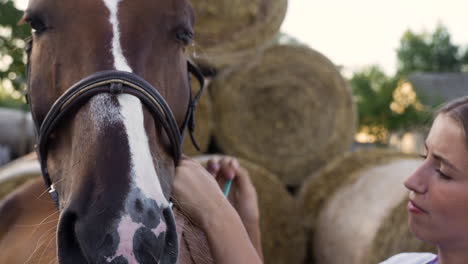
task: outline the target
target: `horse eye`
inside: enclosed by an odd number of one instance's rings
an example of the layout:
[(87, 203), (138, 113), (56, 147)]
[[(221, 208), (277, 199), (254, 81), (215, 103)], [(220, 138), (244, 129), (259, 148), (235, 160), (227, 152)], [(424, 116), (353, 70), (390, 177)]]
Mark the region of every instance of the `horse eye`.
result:
[(183, 43), (184, 45), (188, 45), (192, 43), (193, 39), (193, 33), (190, 31), (186, 29), (179, 29), (178, 31), (177, 29), (176, 35), (177, 39)]
[(31, 26), (33, 33), (40, 34), (44, 32), (47, 28), (47, 27), (43, 21), (43, 20), (37, 17), (26, 18), (26, 22)]

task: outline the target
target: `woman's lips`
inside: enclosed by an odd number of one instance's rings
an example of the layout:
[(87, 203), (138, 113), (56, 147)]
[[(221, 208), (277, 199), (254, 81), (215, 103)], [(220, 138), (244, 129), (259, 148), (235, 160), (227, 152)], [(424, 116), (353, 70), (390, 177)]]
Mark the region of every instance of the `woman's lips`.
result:
[(408, 203), (407, 207), (408, 211), (414, 214), (422, 214), (427, 213), (427, 211), (423, 209), (416, 204), (415, 204), (411, 199)]

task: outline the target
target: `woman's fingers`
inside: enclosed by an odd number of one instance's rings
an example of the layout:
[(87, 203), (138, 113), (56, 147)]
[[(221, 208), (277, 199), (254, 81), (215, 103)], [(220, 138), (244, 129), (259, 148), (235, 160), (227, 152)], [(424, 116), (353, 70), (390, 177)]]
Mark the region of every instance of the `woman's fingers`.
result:
[(220, 163), (221, 171), (226, 180), (232, 180), (234, 179), (236, 175), (236, 171), (239, 167), (239, 163), (238, 162), (235, 158), (229, 157), (225, 157), (221, 159)]
[[(231, 180), (238, 190), (235, 192), (240, 192), (241, 194), (245, 192), (249, 192), (250, 186), (252, 185), (249, 176), (248, 171), (244, 168), (240, 166), (239, 162), (236, 158), (228, 156), (218, 156), (210, 159), (207, 163), (206, 167), (207, 171), (213, 175), (221, 189), (224, 189), (227, 181)], [(232, 195), (229, 196), (232, 198)]]
[(220, 158), (219, 157), (215, 157), (211, 159), (207, 162), (207, 169), (210, 173), (216, 177), (219, 172), (220, 168), (220, 166), (219, 162)]

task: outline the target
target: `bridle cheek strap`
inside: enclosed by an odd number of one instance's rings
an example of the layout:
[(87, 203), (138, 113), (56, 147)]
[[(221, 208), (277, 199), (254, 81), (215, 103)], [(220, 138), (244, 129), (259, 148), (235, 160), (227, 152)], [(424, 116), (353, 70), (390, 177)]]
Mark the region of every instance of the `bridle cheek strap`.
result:
[[(193, 145), (199, 151), (201, 151), (199, 145), (198, 145), (194, 136), (195, 124), (194, 112), (195, 112), (198, 101), (202, 94), (205, 85), (204, 81), (204, 77), (199, 68), (189, 61), (187, 61), (188, 77), (190, 88), (190, 97), (187, 111), (186, 116), (181, 129), (182, 141), (185, 134), (185, 129), (188, 128), (190, 137)], [(190, 79), (190, 73), (196, 78), (199, 83), (199, 90), (192, 99), (192, 92)]]

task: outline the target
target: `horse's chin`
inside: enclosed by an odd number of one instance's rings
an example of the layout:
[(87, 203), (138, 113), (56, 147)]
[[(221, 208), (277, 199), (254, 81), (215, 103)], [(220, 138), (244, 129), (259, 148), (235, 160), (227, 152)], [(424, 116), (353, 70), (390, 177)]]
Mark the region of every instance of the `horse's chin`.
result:
[(60, 218), (57, 234), (58, 259), (60, 264), (91, 263), (110, 263), (114, 264), (121, 263), (135, 264), (140, 263), (148, 263), (173, 264), (177, 262), (178, 252), (178, 239), (175, 220), (172, 210), (169, 208), (162, 210), (162, 217), (166, 231), (156, 237), (153, 230), (142, 227), (137, 230), (130, 242), (124, 243), (121, 242), (117, 230), (117, 225), (110, 225), (96, 226), (96, 222), (82, 220), (74, 213), (69, 210), (64, 210)]

